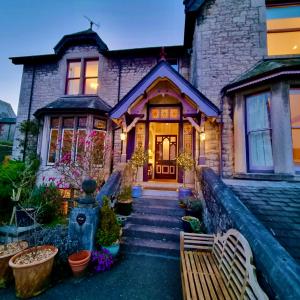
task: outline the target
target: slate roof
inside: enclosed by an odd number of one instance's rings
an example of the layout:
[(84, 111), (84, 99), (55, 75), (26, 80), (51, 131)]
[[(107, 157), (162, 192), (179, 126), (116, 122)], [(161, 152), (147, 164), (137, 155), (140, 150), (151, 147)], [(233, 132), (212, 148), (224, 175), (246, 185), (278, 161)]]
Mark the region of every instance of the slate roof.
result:
[(10, 118), (16, 119), (16, 116), (11, 106), (11, 104), (6, 102), (2, 100), (0, 100), (0, 120), (5, 118), (6, 120), (7, 118), (12, 119)]
[(38, 109), (34, 114), (36, 117), (40, 117), (42, 115), (53, 113), (75, 113), (88, 112), (103, 113), (101, 114), (107, 113), (111, 110), (111, 106), (99, 97), (97, 96), (69, 96), (65, 97), (61, 97), (42, 108)]
[(261, 222), (300, 265), (300, 182), (296, 183), (276, 182), (259, 182), (244, 180), (224, 180), (225, 183), (231, 187), (234, 192), (247, 207)]
[(252, 81), (261, 81), (272, 78), (276, 76), (288, 76), (291, 71), (291, 75), (295, 76), (295, 72), (300, 74), (300, 57), (291, 57), (289, 58), (267, 58), (260, 61), (250, 69), (239, 76), (233, 81), (222, 89), (222, 92), (225, 93), (231, 89), (237, 89), (241, 86), (246, 84)]

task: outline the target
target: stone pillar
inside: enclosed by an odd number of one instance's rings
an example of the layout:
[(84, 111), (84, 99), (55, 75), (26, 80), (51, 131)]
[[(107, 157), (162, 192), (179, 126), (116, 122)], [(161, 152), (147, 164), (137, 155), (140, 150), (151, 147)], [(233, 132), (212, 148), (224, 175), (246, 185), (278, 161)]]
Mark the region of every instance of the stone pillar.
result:
[(282, 174), (293, 174), (294, 172), (292, 146), (291, 128), (290, 119), (289, 91), (289, 85), (285, 82), (279, 82), (271, 86), (271, 116), (272, 138), (273, 159), (274, 163), (274, 172)]

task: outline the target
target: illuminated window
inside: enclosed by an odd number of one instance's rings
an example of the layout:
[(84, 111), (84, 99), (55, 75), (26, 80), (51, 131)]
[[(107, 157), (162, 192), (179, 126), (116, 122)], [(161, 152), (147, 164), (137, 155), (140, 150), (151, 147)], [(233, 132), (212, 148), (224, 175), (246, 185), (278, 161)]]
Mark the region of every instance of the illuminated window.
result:
[(47, 160), (48, 164), (52, 164), (55, 163), (56, 159), (58, 143), (58, 138), (59, 118), (51, 118), (50, 125), (50, 132), (49, 143), (48, 158)]
[(71, 95), (78, 95), (80, 92), (80, 84), (81, 66), (81, 62), (79, 61), (70, 61), (69, 63), (68, 61), (67, 79), (66, 94)]
[(97, 94), (98, 86), (98, 60), (89, 60), (85, 62), (85, 67), (84, 86), (84, 94)]
[(98, 90), (98, 59), (87, 59), (85, 60), (78, 60), (74, 61), (74, 60), (68, 62), (67, 74), (66, 85), (66, 95), (78, 95), (82, 94), (91, 95), (97, 94)]
[(300, 170), (300, 89), (291, 89), (290, 92), (290, 101), (291, 123), (292, 136), (293, 148), (293, 157), (294, 163), (296, 167), (296, 170)]
[(246, 97), (246, 125), (247, 133), (248, 155), (248, 168), (250, 172), (257, 171), (273, 171), (273, 159), (272, 150), (271, 131), (270, 108), (270, 93), (261, 93), (259, 94), (253, 95)]
[(68, 156), (71, 160), (72, 148), (73, 141), (74, 125), (74, 118), (64, 118), (63, 121), (62, 141), (62, 145), (61, 156), (63, 158)]
[(300, 8), (299, 4), (294, 6), (278, 7), (271, 7), (267, 9), (267, 33), (268, 55), (285, 55), (300, 54)]

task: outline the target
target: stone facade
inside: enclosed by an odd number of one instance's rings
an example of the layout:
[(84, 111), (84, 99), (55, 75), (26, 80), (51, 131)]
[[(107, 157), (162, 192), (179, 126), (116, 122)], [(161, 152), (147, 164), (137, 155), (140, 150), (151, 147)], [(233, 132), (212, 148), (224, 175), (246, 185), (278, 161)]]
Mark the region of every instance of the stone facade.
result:
[(232, 117), (230, 104), (225, 98), (223, 107), (222, 102), (221, 89), (230, 82), (254, 65), (266, 55), (266, 28), (265, 11), (266, 9), (264, 0), (245, 0), (241, 1), (231, 0), (207, 0), (199, 10), (194, 31), (191, 61), (190, 81), (195, 86), (215, 104), (223, 111), (222, 140), (222, 153), (216, 154), (214, 146), (211, 153), (211, 149), (207, 149), (206, 156), (208, 159), (208, 165), (215, 168), (219, 163), (221, 154), (223, 163), (222, 168), (223, 172), (223, 176), (230, 177), (233, 173), (234, 168), (233, 161), (233, 146)]

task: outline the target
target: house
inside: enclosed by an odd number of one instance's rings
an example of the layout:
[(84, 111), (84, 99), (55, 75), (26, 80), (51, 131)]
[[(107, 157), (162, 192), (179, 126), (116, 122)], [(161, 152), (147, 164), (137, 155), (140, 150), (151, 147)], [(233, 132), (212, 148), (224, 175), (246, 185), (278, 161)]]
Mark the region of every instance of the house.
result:
[[(129, 159), (136, 147), (141, 146), (149, 153), (149, 161), (138, 174), (140, 182), (166, 180), (181, 183), (184, 175), (190, 184), (194, 182), (193, 174), (183, 174), (176, 165), (175, 158), (182, 151), (189, 152), (200, 166), (206, 165), (225, 178), (296, 180), (300, 169), (300, 55), (300, 6), (293, 1), (233, 0), (185, 0), (185, 29), (183, 45), (134, 49), (109, 50), (106, 44), (92, 28), (72, 34), (65, 35), (56, 45), (52, 54), (10, 58), (14, 64), (24, 65), (18, 112), (17, 123), (35, 118), (39, 121), (40, 131), (37, 141), (37, 152), (42, 158), (42, 169), (46, 170), (43, 175), (52, 176), (54, 171), (51, 167), (64, 154), (69, 152), (74, 160), (78, 152), (78, 135), (84, 136), (92, 130), (106, 133), (105, 142), (113, 149), (106, 167), (108, 175), (114, 166)], [(21, 148), (14, 142), (13, 157), (20, 158)], [(16, 138), (21, 135), (17, 129)]]
[(0, 100), (0, 141), (7, 141), (12, 142), (14, 137), (15, 128), (16, 120), (16, 116), (10, 104), (4, 101)]

